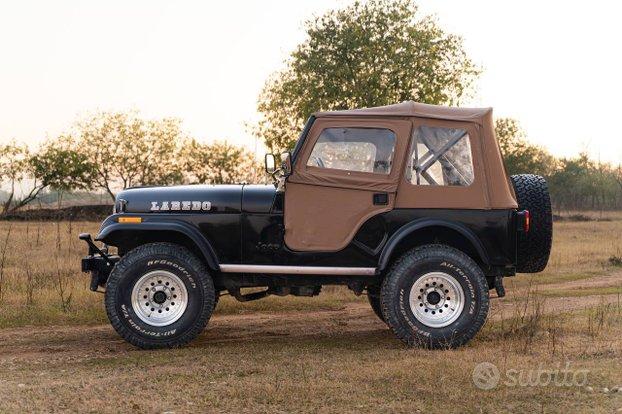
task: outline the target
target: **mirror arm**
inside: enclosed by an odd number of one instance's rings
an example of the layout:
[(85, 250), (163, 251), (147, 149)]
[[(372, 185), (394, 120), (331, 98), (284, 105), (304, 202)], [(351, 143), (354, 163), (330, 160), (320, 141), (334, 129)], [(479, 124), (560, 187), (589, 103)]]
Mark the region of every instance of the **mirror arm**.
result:
[(277, 175), (282, 172), (283, 172), (283, 169), (281, 168), (277, 169), (274, 172), (270, 173), (271, 177), (276, 181), (278, 180)]

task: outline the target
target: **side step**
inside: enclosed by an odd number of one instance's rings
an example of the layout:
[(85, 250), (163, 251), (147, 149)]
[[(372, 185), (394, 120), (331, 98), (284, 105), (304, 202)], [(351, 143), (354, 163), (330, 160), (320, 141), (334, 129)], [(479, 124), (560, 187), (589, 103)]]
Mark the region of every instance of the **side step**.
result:
[(220, 264), (220, 270), (224, 273), (247, 273), (270, 274), (293, 274), (316, 275), (363, 275), (372, 276), (376, 274), (376, 268), (346, 267), (303, 266), (258, 265), (231, 264)]

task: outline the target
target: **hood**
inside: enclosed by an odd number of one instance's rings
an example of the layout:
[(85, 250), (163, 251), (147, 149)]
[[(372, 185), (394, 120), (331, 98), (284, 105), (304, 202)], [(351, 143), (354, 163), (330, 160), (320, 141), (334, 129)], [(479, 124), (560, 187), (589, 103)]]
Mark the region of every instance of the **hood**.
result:
[(119, 193), (116, 198), (115, 208), (117, 212), (119, 204), (125, 204), (124, 212), (131, 213), (235, 213), (241, 213), (243, 185), (184, 185), (182, 186), (152, 187), (138, 187), (125, 190)]

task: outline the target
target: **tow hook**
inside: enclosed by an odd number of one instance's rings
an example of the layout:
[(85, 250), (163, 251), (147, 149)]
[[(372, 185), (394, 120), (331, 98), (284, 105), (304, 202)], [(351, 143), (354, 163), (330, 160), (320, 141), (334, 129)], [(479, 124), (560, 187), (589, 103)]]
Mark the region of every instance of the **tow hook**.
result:
[(115, 265), (112, 261), (108, 256), (107, 252), (105, 252), (99, 248), (95, 245), (90, 234), (88, 233), (82, 233), (79, 235), (79, 239), (85, 241), (89, 247), (88, 255), (91, 256), (98, 254), (111, 265)]
[(82, 259), (82, 271), (91, 274), (90, 289), (92, 291), (97, 292), (99, 286), (105, 286), (108, 277), (119, 257), (108, 254), (107, 248), (101, 249), (95, 245), (90, 234), (86, 233), (81, 233), (78, 238), (86, 242), (88, 246), (88, 255)]
[(496, 276), (495, 278), (494, 285), (497, 295), (500, 298), (505, 296), (506, 294), (505, 289), (503, 285), (503, 277), (501, 276)]

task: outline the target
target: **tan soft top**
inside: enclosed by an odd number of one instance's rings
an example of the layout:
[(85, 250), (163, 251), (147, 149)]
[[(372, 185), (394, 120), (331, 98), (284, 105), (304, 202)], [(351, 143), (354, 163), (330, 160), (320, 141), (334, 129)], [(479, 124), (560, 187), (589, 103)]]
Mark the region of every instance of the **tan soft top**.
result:
[[(313, 123), (301, 148), (291, 175), (287, 178), (285, 196), (285, 242), (290, 249), (301, 251), (337, 251), (347, 247), (360, 227), (373, 216), (395, 209), (512, 209), (518, 207), (507, 176), (495, 134), (491, 108), (476, 109), (435, 106), (408, 101), (398, 104), (380, 107), (315, 113), (317, 120)], [(419, 125), (465, 129), (469, 138), (474, 174), (474, 181), (468, 186), (413, 185), (405, 176), (414, 131)], [(344, 128), (349, 127), (386, 128), (394, 132), (397, 138), (391, 171), (387, 174), (381, 174), (325, 168), (308, 163), (313, 149), (323, 130), (330, 128)], [(377, 192), (387, 193), (387, 202), (383, 204), (374, 204), (374, 197)]]
[[(323, 122), (337, 122), (355, 118), (369, 122), (377, 122), (381, 120), (396, 122), (400, 119), (418, 119), (423, 123), (443, 125), (448, 122), (455, 126), (468, 129), (474, 153), (473, 162), (476, 174), (481, 176), (475, 184), (468, 187), (448, 187), (422, 186), (416, 189), (410, 188), (402, 180), (396, 206), (408, 208), (516, 208), (517, 204), (513, 190), (504, 167), (503, 158), (495, 134), (492, 108), (464, 108), (440, 106), (407, 101), (401, 103), (378, 107), (336, 111), (317, 112), (313, 115)], [(362, 186), (371, 187), (370, 178), (364, 178), (358, 183)], [(398, 182), (394, 182), (391, 186), (385, 185), (384, 191), (394, 191)], [(400, 140), (410, 141), (410, 134), (398, 134)], [(308, 171), (297, 171), (299, 177), (308, 175)], [(313, 179), (309, 178), (309, 182), (319, 179), (314, 175)]]
[(391, 105), (376, 107), (359, 109), (335, 111), (318, 112), (313, 115), (317, 118), (339, 116), (377, 116), (420, 117), (425, 118), (475, 122), (482, 125), (486, 117), (492, 113), (492, 108), (463, 108), (442, 106), (419, 103), (412, 101), (406, 101), (401, 103)]

